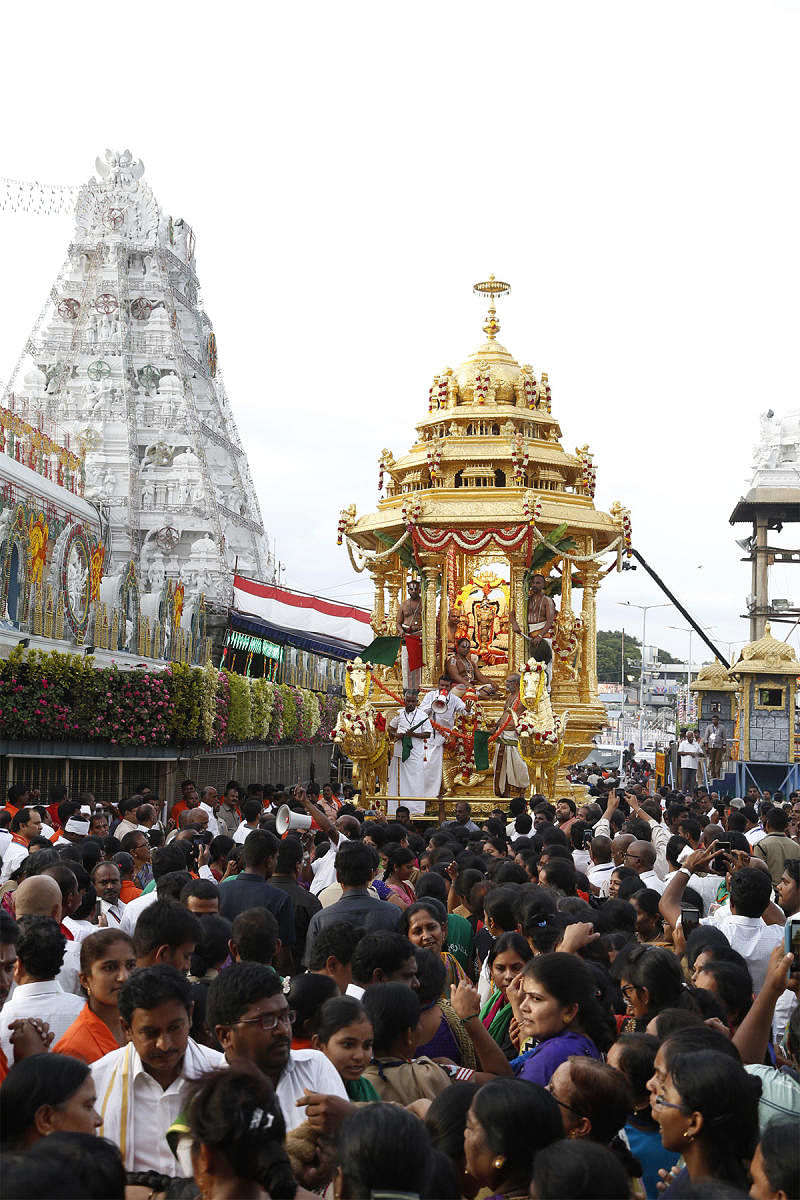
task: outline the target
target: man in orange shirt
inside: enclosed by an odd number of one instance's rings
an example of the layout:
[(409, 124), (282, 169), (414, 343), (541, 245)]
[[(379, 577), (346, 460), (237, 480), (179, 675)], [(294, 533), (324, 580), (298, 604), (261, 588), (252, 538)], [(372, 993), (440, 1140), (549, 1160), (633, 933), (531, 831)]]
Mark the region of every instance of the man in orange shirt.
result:
[(171, 819), (177, 824), (179, 819), (180, 814), (188, 809), (192, 809), (198, 806), (199, 802), (199, 798), (195, 783), (192, 779), (185, 779), (181, 785), (181, 797), (173, 806), (169, 814)]
[(135, 869), (135, 863), (133, 857), (128, 853), (121, 851), (114, 855), (112, 862), (118, 869), (121, 881), (119, 897), (125, 905), (142, 894), (142, 890), (132, 881)]

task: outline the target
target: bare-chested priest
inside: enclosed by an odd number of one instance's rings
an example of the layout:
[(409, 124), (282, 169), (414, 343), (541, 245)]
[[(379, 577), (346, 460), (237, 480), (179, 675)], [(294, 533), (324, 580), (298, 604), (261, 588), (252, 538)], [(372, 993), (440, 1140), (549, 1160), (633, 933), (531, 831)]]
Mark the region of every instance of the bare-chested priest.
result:
[(450, 654), (446, 661), (447, 676), (453, 683), (452, 693), (460, 698), (468, 688), (475, 688), (479, 697), (492, 696), (499, 693), (496, 685), (485, 677), (479, 668), (476, 656), (471, 654), (471, 644), (469, 638), (461, 638), (456, 641), (455, 653)]
[(422, 630), (421, 589), (419, 580), (409, 579), (407, 587), (407, 598), (398, 608), (396, 622), (397, 634), (402, 640), (401, 657), (403, 688), (419, 690), (421, 682), (421, 664), (413, 669), (409, 669), (409, 647), (406, 639), (414, 639), (411, 658), (411, 662), (421, 662), (421, 634)]
[[(545, 591), (545, 576), (539, 573), (532, 575), (528, 599), (528, 611), (527, 615), (528, 631), (525, 642), (530, 648), (530, 656), (547, 663), (547, 683), (550, 688), (552, 673), (552, 650), (554, 630), (557, 612), (554, 601)], [(511, 626), (517, 634), (522, 633), (515, 614), (512, 610), (511, 615)]]

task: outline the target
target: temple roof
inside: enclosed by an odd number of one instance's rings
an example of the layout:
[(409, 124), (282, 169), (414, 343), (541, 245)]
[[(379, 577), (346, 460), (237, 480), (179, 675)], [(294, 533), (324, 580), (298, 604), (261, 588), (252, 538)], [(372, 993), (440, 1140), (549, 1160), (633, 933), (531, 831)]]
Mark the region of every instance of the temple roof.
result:
[(738, 690), (736, 683), (731, 679), (726, 669), (720, 660), (716, 659), (714, 663), (704, 665), (690, 685), (691, 692), (716, 691), (727, 691), (734, 692)]
[(561, 427), (552, 412), (551, 388), (546, 372), (536, 376), (531, 365), (521, 364), (497, 338), (500, 328), (494, 301), (510, 290), (509, 285), (491, 278), (475, 286), (475, 291), (490, 298), (489, 312), (482, 326), (485, 338), (455, 370), (448, 367), (435, 376), (428, 392), (428, 412), (416, 423), (417, 438), (408, 452), (397, 458), (386, 448), (379, 458), (382, 491), (376, 511), (349, 525), (350, 535), (366, 549), (380, 549), (374, 534), (397, 536), (406, 524), (409, 508), (422, 509), (416, 520), (424, 525), (456, 527), (505, 526), (529, 521), (531, 505), (536, 505), (536, 524), (550, 529), (566, 521), (573, 533), (583, 532), (592, 537), (595, 550), (609, 544), (620, 534), (622, 510), (617, 506), (610, 516), (594, 508), (596, 468), (587, 444), (570, 453), (561, 445)]
[(742, 675), (757, 674), (800, 676), (800, 663), (797, 659), (794, 649), (789, 643), (778, 641), (772, 636), (769, 623), (767, 623), (764, 636), (742, 648), (739, 659), (731, 667), (730, 674), (735, 678)]

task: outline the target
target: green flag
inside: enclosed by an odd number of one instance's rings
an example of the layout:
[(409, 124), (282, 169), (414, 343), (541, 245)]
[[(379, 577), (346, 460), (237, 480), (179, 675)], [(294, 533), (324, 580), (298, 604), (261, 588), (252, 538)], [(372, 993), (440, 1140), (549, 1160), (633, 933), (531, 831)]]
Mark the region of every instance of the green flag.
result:
[(384, 665), (390, 667), (395, 664), (401, 645), (401, 638), (397, 637), (378, 637), (370, 645), (360, 652), (360, 657), (363, 662)]
[(488, 770), (489, 764), (489, 756), (488, 747), (489, 735), (487, 731), (483, 730), (476, 730), (474, 736), (474, 757), (476, 770), (480, 771), (484, 771)]

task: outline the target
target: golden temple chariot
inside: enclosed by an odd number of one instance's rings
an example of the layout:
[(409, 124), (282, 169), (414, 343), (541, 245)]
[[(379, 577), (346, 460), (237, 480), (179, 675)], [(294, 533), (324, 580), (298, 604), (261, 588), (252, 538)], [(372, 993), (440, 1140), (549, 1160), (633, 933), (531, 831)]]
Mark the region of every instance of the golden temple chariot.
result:
[[(398, 606), (405, 601), (408, 578), (416, 575), (422, 582), (423, 689), (434, 688), (456, 638), (469, 637), (471, 652), (485, 678), (497, 683), (502, 697), (480, 701), (473, 725), (494, 729), (503, 711), (503, 686), (508, 674), (524, 671), (531, 650), (519, 629), (526, 630), (530, 575), (542, 572), (557, 609), (553, 650), (552, 690), (548, 696), (523, 685), (523, 709), (532, 711), (545, 735), (522, 749), (535, 791), (570, 793), (564, 770), (590, 753), (593, 737), (608, 723), (598, 696), (596, 660), (596, 593), (603, 575), (621, 565), (630, 548), (630, 517), (619, 503), (606, 513), (594, 508), (596, 469), (587, 445), (568, 453), (561, 444), (561, 427), (552, 410), (549, 377), (519, 363), (497, 339), (500, 328), (494, 301), (510, 287), (492, 277), (474, 289), (490, 299), (483, 343), (458, 367), (437, 373), (429, 389), (428, 410), (416, 426), (416, 439), (409, 453), (397, 458), (385, 448), (379, 458), (380, 498), (375, 512), (358, 517), (354, 506), (341, 511), (338, 540), (345, 543), (355, 571), (368, 570), (376, 589), (371, 623), (376, 637), (395, 635)], [(396, 713), (402, 688), (400, 666), (374, 668), (371, 692), (367, 695), (359, 661), (353, 667), (349, 718), (363, 734), (363, 717), (377, 718), (377, 732), (361, 747), (345, 736), (336, 739), (358, 768), (365, 765), (382, 792), (386, 772), (375, 772), (383, 725)], [(496, 806), (492, 762), (498, 742), (492, 741), (488, 771), (460, 773), (444, 772), (447, 799), (468, 798), (478, 813)], [(537, 773), (538, 758), (549, 770)]]

